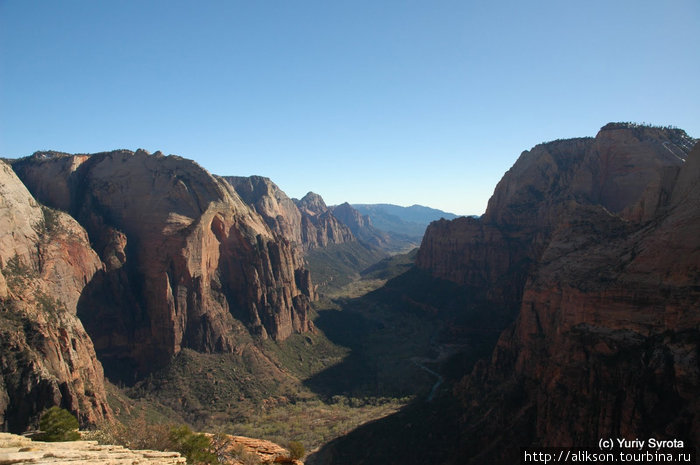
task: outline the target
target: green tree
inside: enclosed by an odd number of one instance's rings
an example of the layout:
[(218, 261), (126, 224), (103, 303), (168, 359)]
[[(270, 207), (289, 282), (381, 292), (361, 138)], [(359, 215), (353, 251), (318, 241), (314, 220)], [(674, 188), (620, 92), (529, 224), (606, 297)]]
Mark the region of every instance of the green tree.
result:
[(39, 436), (40, 440), (53, 442), (58, 441), (72, 441), (80, 439), (80, 435), (77, 430), (79, 426), (78, 421), (75, 416), (68, 411), (59, 407), (55, 406), (44, 412), (40, 420), (39, 425), (41, 432)]

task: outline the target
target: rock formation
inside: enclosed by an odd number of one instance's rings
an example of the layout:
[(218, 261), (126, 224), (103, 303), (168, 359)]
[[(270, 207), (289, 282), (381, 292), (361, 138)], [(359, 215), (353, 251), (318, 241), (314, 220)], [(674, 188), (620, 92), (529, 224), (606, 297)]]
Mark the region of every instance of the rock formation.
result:
[(261, 176), (242, 177), (226, 176), (222, 178), (231, 184), (242, 199), (258, 213), (259, 213), (274, 232), (281, 235), (291, 242), (299, 246), (300, 250), (305, 251), (334, 244), (351, 242), (356, 240), (349, 228), (335, 217), (325, 203), (320, 195), (310, 192), (301, 200), (292, 200), (269, 179)]
[(0, 161), (0, 310), (0, 428), (20, 432), (32, 425), (43, 410), (54, 405), (59, 405), (72, 411), (83, 424), (92, 424), (111, 416), (103, 383), (103, 369), (97, 359), (93, 345), (76, 314), (79, 298), (87, 283), (102, 270), (102, 263), (90, 246), (85, 230), (67, 214), (39, 205), (7, 164)]
[(261, 215), (272, 231), (297, 244), (301, 248), (306, 247), (302, 242), (302, 214), (292, 200), (274, 183), (268, 178), (257, 176), (244, 177), (228, 176), (221, 177), (234, 187), (240, 198)]
[(355, 241), (356, 239), (349, 227), (338, 219), (326, 205), (321, 196), (312, 192), (308, 192), (301, 200), (294, 200), (301, 213), (302, 217), (302, 241), (307, 249), (321, 247), (325, 247), (331, 244), (338, 244)]
[[(312, 286), (291, 243), (273, 232), (260, 216), (250, 209), (229, 184), (211, 175), (195, 163), (180, 157), (122, 150), (85, 156), (50, 153), (38, 153), (13, 165), (21, 179), (41, 201), (67, 210), (84, 225), (106, 268), (90, 280), (79, 304), (79, 314), (92, 338), (103, 363), (110, 368), (137, 366), (136, 375), (148, 372), (162, 365), (183, 347), (206, 352), (233, 352), (244, 335), (250, 332), (264, 338), (284, 339), (294, 332), (304, 332), (312, 327), (307, 315)], [(135, 374), (121, 372), (127, 379)]]
[(464, 219), (431, 224), (418, 254), (417, 265), (435, 276), (467, 286), (495, 307), (510, 306), (518, 313), (515, 322), (503, 332), (490, 360), (480, 363), (455, 389), (464, 400), (464, 442), (454, 463), (509, 463), (518, 459), (519, 447), (531, 444), (555, 446), (593, 446), (601, 437), (680, 439), (692, 444), (700, 443), (700, 332), (700, 195), (700, 145), (688, 154), (695, 141), (679, 130), (610, 123), (595, 138), (566, 140), (543, 144), (523, 153), (497, 186), (485, 215), (480, 220)]
[(246, 455), (254, 457), (261, 464), (271, 464), (304, 465), (302, 461), (298, 459), (293, 459), (289, 451), (277, 444), (270, 441), (257, 439), (241, 436), (224, 435), (223, 446), (219, 452), (224, 458), (225, 463), (233, 465), (242, 465), (251, 461), (244, 462), (244, 458), (240, 458), (241, 455)]
[(181, 456), (179, 452), (166, 452), (147, 450), (132, 450), (116, 445), (100, 445), (95, 441), (49, 442), (33, 441), (26, 437), (4, 433), (0, 433), (0, 464), (26, 464), (39, 463), (47, 465), (53, 464), (60, 465), (68, 463), (75, 465), (177, 465), (186, 463), (186, 458)]
[(345, 202), (343, 204), (333, 207), (332, 211), (334, 216), (350, 228), (353, 234), (360, 240), (372, 246), (382, 249), (388, 248), (391, 242), (390, 236), (385, 232), (377, 230), (373, 225), (369, 216), (363, 215), (358, 211), (352, 207), (349, 203)]

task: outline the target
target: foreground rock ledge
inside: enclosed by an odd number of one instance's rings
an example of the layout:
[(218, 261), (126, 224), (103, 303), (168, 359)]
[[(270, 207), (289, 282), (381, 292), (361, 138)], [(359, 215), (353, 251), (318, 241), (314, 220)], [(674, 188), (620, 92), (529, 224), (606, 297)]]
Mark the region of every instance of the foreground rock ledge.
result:
[(91, 464), (116, 465), (165, 465), (186, 464), (186, 459), (176, 452), (167, 452), (144, 450), (131, 450), (117, 445), (100, 445), (95, 441), (47, 442), (33, 441), (25, 437), (6, 433), (0, 433), (0, 465), (19, 464), (29, 463), (34, 464), (62, 464), (69, 463), (73, 465)]
[[(132, 450), (116, 445), (100, 445), (95, 441), (47, 442), (35, 441), (23, 436), (0, 432), (0, 465), (23, 464), (40, 464), (103, 465), (165, 465), (186, 464), (186, 459), (177, 452), (168, 452), (148, 450)], [(291, 459), (287, 450), (276, 444), (268, 441), (238, 436), (230, 436), (230, 450), (240, 447), (248, 453), (257, 456), (261, 464), (280, 464), (303, 465), (300, 460)], [(227, 463), (231, 465), (240, 465), (239, 461), (233, 459)]]

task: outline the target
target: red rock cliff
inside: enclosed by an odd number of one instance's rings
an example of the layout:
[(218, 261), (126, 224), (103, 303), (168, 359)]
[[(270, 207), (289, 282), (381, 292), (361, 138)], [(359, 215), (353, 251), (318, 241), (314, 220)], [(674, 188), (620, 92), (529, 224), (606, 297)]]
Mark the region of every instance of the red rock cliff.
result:
[(433, 223), (426, 234), (418, 258), (418, 266), (442, 278), (483, 290), (495, 306), (512, 301), (518, 309), (516, 321), (502, 333), (491, 359), (479, 364), (456, 388), (465, 405), (464, 447), (455, 463), (508, 463), (518, 459), (519, 447), (530, 444), (557, 446), (594, 446), (601, 437), (672, 438), (700, 444), (700, 332), (700, 196), (700, 146), (687, 154), (694, 141), (678, 130), (612, 124), (603, 128), (595, 139), (577, 139), (544, 144), (524, 153), (499, 184), (482, 219)]
[(307, 316), (311, 283), (290, 242), (272, 233), (260, 216), (244, 203), (229, 184), (211, 175), (195, 163), (176, 156), (151, 155), (143, 151), (117, 151), (90, 155), (78, 164), (75, 156), (46, 156), (39, 154), (16, 164), (16, 169), (27, 186), (38, 195), (48, 190), (47, 183), (69, 185), (70, 211), (86, 228), (96, 249), (106, 264), (105, 272), (95, 277), (81, 299), (80, 314), (103, 360), (109, 365), (138, 363), (138, 371), (144, 373), (165, 362), (183, 347), (204, 351), (234, 351), (245, 328), (258, 336), (284, 339), (294, 332), (308, 331), (312, 325)]

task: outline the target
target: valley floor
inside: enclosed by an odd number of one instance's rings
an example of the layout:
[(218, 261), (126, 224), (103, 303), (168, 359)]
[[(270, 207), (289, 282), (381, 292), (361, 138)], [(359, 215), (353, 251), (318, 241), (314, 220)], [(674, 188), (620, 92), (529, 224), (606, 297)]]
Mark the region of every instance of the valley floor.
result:
[(332, 299), (324, 297), (314, 304), (315, 333), (294, 335), (285, 341), (251, 341), (235, 354), (203, 354), (184, 349), (167, 368), (130, 387), (110, 386), (110, 402), (122, 422), (178, 422), (190, 424), (195, 430), (217, 432), (265, 439), (284, 445), (292, 441), (300, 441), (308, 451), (313, 451), (362, 425), (394, 414), (417, 398), (433, 397), (444, 380), (433, 362), (444, 360), (446, 352), (435, 343), (440, 328), (430, 317), (401, 309), (399, 305), (377, 291), (387, 280), (370, 277), (353, 281), (335, 292)]

